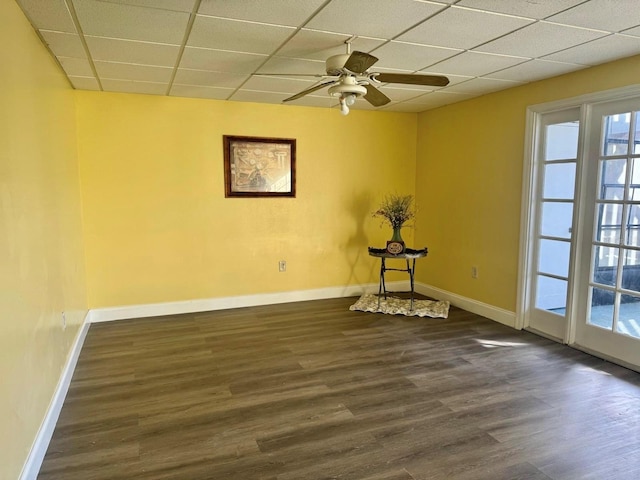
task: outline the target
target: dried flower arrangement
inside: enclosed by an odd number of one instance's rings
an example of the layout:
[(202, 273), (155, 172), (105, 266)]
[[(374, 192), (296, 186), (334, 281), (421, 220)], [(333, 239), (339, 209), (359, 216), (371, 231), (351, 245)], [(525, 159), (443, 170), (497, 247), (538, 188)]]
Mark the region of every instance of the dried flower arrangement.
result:
[(384, 197), (380, 206), (372, 215), (383, 219), (383, 223), (387, 221), (394, 230), (403, 227), (405, 223), (415, 218), (415, 211), (413, 195), (407, 195), (389, 194)]

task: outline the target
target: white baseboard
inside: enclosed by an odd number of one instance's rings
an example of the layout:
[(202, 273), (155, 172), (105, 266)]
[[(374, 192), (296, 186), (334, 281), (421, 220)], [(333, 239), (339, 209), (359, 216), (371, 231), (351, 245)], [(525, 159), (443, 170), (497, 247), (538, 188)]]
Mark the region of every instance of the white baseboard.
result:
[[(93, 323), (126, 319), (151, 317), (201, 312), (264, 305), (333, 298), (356, 296), (366, 293), (377, 293), (379, 284), (366, 284), (364, 285), (336, 287), (275, 293), (238, 296), (149, 304), (92, 309), (90, 313), (90, 322)], [(387, 282), (387, 290), (409, 290), (409, 281), (398, 281), (396, 282)]]
[[(332, 287), (318, 289), (251, 295), (148, 304), (92, 309), (89, 315), (90, 322), (94, 323), (127, 319), (152, 317), (256, 306), (343, 297), (356, 296), (366, 293), (377, 293), (379, 284), (366, 284), (354, 286)], [(421, 283), (415, 283), (415, 292), (441, 300), (446, 300), (455, 306), (514, 328), (516, 316), (514, 312), (506, 310)], [(387, 282), (387, 291), (409, 291), (409, 282), (405, 281)]]
[(37, 477), (50, 442), (66, 396), (80, 353), (90, 325), (89, 318), (91, 314), (87, 313), (81, 326), (80, 327), (70, 351), (68, 355), (67, 360), (60, 377), (50, 404), (44, 419), (40, 427), (19, 478), (21, 480), (35, 480)]
[(416, 282), (415, 287), (416, 292), (436, 299), (449, 301), (453, 305), (469, 312), (474, 313), (516, 329), (516, 313), (503, 309), (447, 291), (428, 285)]

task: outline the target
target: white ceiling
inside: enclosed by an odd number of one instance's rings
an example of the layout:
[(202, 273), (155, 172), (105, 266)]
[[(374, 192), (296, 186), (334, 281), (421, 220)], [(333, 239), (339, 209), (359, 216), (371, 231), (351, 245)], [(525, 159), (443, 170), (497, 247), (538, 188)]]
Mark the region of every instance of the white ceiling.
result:
[[(640, 0), (16, 0), (77, 89), (140, 93), (251, 102), (276, 103), (323, 80), (294, 74), (325, 74), (324, 60), (329, 56), (346, 52), (345, 41), (354, 36), (351, 47), (380, 58), (371, 71), (448, 75), (451, 84), (442, 88), (387, 84), (380, 88), (393, 101), (377, 110), (417, 112), (640, 53)], [(328, 107), (336, 105), (325, 87), (289, 104)], [(353, 109), (376, 109), (359, 98)], [(255, 73), (291, 74), (283, 76), (259, 76)]]

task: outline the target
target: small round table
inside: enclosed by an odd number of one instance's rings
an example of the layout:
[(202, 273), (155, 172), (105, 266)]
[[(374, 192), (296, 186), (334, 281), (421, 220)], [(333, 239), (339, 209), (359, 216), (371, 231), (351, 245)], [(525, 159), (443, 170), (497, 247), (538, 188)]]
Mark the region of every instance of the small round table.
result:
[[(413, 310), (414, 296), (414, 279), (416, 258), (426, 257), (428, 251), (426, 247), (418, 250), (407, 248), (402, 253), (396, 254), (392, 254), (383, 248), (368, 247), (368, 251), (370, 256), (381, 258), (380, 279), (378, 297), (378, 309), (380, 306), (380, 300), (382, 293), (386, 301), (387, 295), (385, 280), (385, 272), (390, 270), (393, 271), (400, 271), (409, 273), (410, 281), (410, 292), (411, 296), (410, 309)], [(406, 260), (406, 268), (390, 268), (386, 267), (386, 259), (402, 259)]]

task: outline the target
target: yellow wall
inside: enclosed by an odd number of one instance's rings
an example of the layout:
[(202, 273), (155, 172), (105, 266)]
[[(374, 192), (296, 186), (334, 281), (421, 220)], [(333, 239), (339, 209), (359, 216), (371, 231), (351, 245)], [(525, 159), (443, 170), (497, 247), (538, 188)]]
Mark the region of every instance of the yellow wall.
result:
[[(0, 64), (3, 68), (0, 80), (0, 389), (0, 479), (14, 479), (18, 477), (49, 405), (69, 351), (86, 312), (85, 278), (81, 232), (81, 210), (77, 164), (75, 114), (73, 93), (62, 73), (45, 49), (15, 2), (1, 1), (0, 6)], [(66, 311), (67, 327), (63, 332), (61, 314)]]
[[(84, 209), (84, 224), (89, 304), (91, 308), (300, 290), (376, 282), (378, 263), (366, 254), (366, 247), (373, 242), (382, 245), (391, 235), (391, 228), (379, 228), (379, 221), (370, 217), (385, 192), (414, 193), (417, 115), (413, 114), (354, 111), (346, 118), (329, 109), (77, 91), (79, 145)], [(222, 138), (223, 134), (291, 138), (297, 139), (297, 198), (224, 198)], [(278, 273), (278, 260), (287, 260), (287, 273)], [(410, 242), (413, 233), (409, 229), (404, 234)]]
[[(416, 244), (428, 245), (430, 252), (425, 268), (417, 269), (417, 280), (451, 292), (511, 311), (516, 309), (519, 238), (526, 111), (527, 106), (638, 83), (640, 78), (640, 55), (612, 63), (474, 99), (419, 114), (416, 180), (416, 197), (421, 209), (416, 228)], [(471, 266), (478, 266), (479, 279), (471, 279)]]

